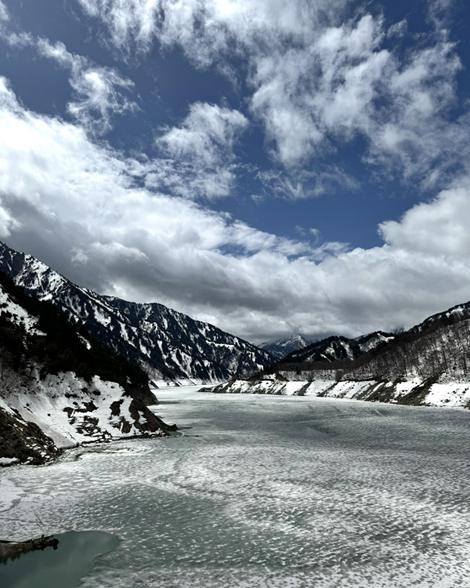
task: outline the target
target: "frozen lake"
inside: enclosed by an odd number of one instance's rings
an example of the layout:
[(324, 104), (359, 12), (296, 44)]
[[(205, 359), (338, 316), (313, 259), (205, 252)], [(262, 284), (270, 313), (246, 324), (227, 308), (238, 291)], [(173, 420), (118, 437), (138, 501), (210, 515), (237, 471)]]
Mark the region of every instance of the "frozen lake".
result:
[(74, 450), (52, 466), (8, 468), (0, 471), (0, 538), (26, 538), (68, 531), (96, 530), (115, 534), (122, 540), (114, 551), (98, 557), (93, 570), (83, 580), (83, 588), (253, 588), (396, 587), (443, 588), (470, 585), (470, 411), (407, 407), (305, 397), (224, 396), (196, 393), (194, 388), (161, 390), (158, 414), (181, 427), (182, 436), (153, 440), (135, 440)]

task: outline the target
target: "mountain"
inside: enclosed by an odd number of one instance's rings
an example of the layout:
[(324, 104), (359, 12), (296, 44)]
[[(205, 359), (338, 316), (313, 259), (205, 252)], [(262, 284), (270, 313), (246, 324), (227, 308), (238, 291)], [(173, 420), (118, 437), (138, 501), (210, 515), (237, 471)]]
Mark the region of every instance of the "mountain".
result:
[(411, 328), (408, 332), (411, 333), (419, 333), (433, 330), (439, 326), (450, 325), (454, 323), (459, 322), (467, 318), (470, 318), (470, 302), (457, 305), (443, 312), (432, 315), (418, 325)]
[(434, 315), (407, 331), (394, 335), (378, 332), (353, 340), (334, 337), (314, 344), (247, 378), (235, 380), (215, 388), (213, 392), (309, 395), (324, 397), (355, 399), (417, 405), (460, 407), (470, 408), (470, 303), (465, 303)]
[(158, 303), (136, 303), (109, 296), (103, 296), (76, 285), (30, 255), (18, 252), (0, 243), (0, 268), (28, 292), (36, 295), (42, 300), (49, 300), (63, 310), (74, 324), (85, 327), (97, 340), (121, 353), (126, 357), (142, 366), (157, 385), (175, 384), (208, 383), (224, 381), (235, 375), (253, 371), (272, 363), (272, 356), (250, 343), (227, 333), (209, 324), (198, 321)]
[(388, 342), (394, 339), (395, 335), (387, 333), (381, 331), (377, 331), (354, 339), (349, 339), (342, 336), (332, 336), (322, 340), (313, 343), (302, 349), (295, 350), (284, 357), (281, 361), (285, 363), (324, 362), (330, 362), (338, 360), (354, 359), (378, 346)]
[(260, 347), (262, 349), (278, 360), (282, 359), (287, 355), (293, 352), (301, 349), (311, 344), (312, 342), (301, 335), (297, 334), (293, 334), (274, 341), (261, 344)]
[(149, 388), (147, 374), (139, 367), (97, 341), (84, 330), (78, 331), (63, 312), (51, 303), (29, 296), (6, 275), (0, 271), (0, 465), (19, 463), (41, 464), (51, 460), (58, 456), (63, 448), (91, 441), (104, 441), (125, 437), (166, 435), (172, 429), (151, 412), (147, 406), (158, 402)]

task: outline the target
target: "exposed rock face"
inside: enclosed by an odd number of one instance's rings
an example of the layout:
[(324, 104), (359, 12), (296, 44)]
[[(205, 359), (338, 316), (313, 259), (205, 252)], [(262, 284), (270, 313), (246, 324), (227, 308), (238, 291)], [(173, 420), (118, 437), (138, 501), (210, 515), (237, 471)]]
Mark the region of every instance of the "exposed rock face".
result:
[(148, 408), (141, 399), (131, 397), (118, 383), (102, 381), (97, 375), (89, 383), (72, 372), (49, 375), (44, 379), (39, 378), (39, 369), (35, 369), (29, 376), (14, 373), (6, 374), (3, 368), (3, 382), (9, 381), (0, 394), (0, 465), (11, 465), (16, 463), (41, 464), (55, 459), (63, 449), (85, 443), (102, 442), (133, 437), (165, 436), (177, 427), (167, 425)]
[(10, 413), (0, 407), (0, 465), (12, 465), (18, 463), (29, 463), (35, 465), (41, 464), (54, 459), (60, 455), (61, 451), (54, 443), (52, 439), (46, 435), (36, 423), (25, 421), (16, 410)]
[(142, 304), (125, 301), (114, 297), (102, 296), (74, 284), (32, 256), (17, 252), (0, 243), (0, 268), (18, 284), (42, 300), (49, 300), (65, 311), (73, 323), (84, 327), (101, 342), (141, 365), (153, 380), (161, 384), (171, 384), (210, 383), (223, 381), (238, 374), (254, 371), (272, 363), (273, 359), (269, 354), (248, 342), (224, 332), (209, 324), (194, 320), (187, 316), (157, 303)]

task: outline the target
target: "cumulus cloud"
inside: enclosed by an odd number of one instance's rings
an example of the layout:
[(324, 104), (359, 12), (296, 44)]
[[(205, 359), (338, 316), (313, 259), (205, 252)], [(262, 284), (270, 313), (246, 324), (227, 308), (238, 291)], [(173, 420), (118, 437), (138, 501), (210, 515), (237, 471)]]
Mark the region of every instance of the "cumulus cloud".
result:
[(205, 103), (196, 103), (191, 105), (187, 116), (180, 126), (167, 129), (157, 138), (157, 145), (165, 156), (170, 158), (167, 162), (173, 173), (165, 173), (164, 178), (153, 176), (156, 180), (161, 179), (175, 191), (190, 197), (199, 196), (210, 198), (228, 195), (236, 179), (233, 149), (236, 139), (248, 126), (248, 121), (243, 114), (236, 110)]
[(408, 210), (399, 222), (391, 221), (381, 223), (379, 230), (385, 241), (394, 247), (417, 253), (428, 253), (456, 260), (465, 260), (470, 250), (470, 234), (468, 230), (470, 219), (470, 185), (468, 180), (463, 185), (443, 191), (429, 203), (421, 203)]
[[(258, 342), (295, 330), (318, 336), (335, 332), (354, 336), (373, 329), (412, 325), (433, 312), (467, 299), (470, 293), (470, 265), (465, 229), (470, 219), (470, 182), (440, 193), (434, 201), (412, 208), (400, 222), (382, 223), (381, 230), (386, 242), (381, 248), (346, 250), (342, 244), (320, 244), (314, 249), (308, 242), (285, 239), (256, 229), (225, 214), (212, 211), (194, 202), (143, 188), (134, 180), (146, 165), (94, 143), (81, 127), (26, 110), (16, 99), (5, 78), (0, 81), (0, 235), (13, 247), (31, 252), (78, 283), (104, 293), (142, 301), (155, 300)], [(439, 230), (443, 239), (434, 239), (439, 217), (447, 220)], [(232, 136), (220, 130), (219, 137)]]
[[(197, 102), (190, 106), (188, 115), (180, 126), (162, 129), (156, 143), (162, 156), (156, 163), (133, 162), (134, 175), (139, 176), (148, 188), (162, 190), (184, 197), (210, 199), (229, 195), (237, 179), (237, 167), (233, 153), (233, 148), (239, 135), (248, 127), (248, 121), (242, 113), (225, 107)], [(47, 39), (34, 37), (27, 33), (14, 34), (9, 32), (3, 37), (9, 45), (20, 44), (20, 38), (24, 41), (23, 45), (35, 48), (41, 56), (52, 61), (70, 72), (69, 82), (74, 92), (73, 99), (67, 106), (68, 113), (91, 135), (102, 135), (111, 130), (116, 116), (139, 111), (139, 105), (130, 97), (135, 90), (134, 82), (120, 74), (117, 69), (97, 65), (84, 56), (70, 53), (63, 42), (52, 43)]]
[[(266, 0), (183, 0), (177, 3), (168, 0), (116, 2), (109, 0), (78, 0), (86, 14), (105, 23), (114, 46), (125, 53), (135, 50), (142, 53), (148, 52), (155, 43), (164, 48), (179, 46), (197, 67), (215, 66), (226, 72), (234, 56), (244, 64), (236, 70), (252, 88), (249, 103), (252, 115), (264, 125), (267, 147), (275, 161), (284, 166), (288, 176), (296, 177), (296, 169), (310, 162), (327, 167), (331, 165), (331, 155), (358, 138), (364, 141), (363, 158), (378, 173), (400, 177), (406, 181), (412, 181), (427, 190), (445, 187), (451, 176), (467, 174), (469, 119), (451, 110), (456, 106), (455, 83), (461, 64), (441, 22), (436, 16), (449, 12), (452, 0), (433, 0), (428, 3), (429, 17), (435, 21), (435, 29), (404, 51), (399, 43), (408, 37), (406, 20), (388, 25), (380, 14), (369, 14), (352, 1), (321, 2)], [(320, 194), (331, 189), (326, 172), (318, 178), (318, 189), (305, 189), (309, 182), (301, 182), (298, 190), (287, 192), (290, 197)], [(348, 183), (348, 174), (339, 168), (339, 175)], [(389, 44), (390, 37), (394, 39), (395, 46)]]

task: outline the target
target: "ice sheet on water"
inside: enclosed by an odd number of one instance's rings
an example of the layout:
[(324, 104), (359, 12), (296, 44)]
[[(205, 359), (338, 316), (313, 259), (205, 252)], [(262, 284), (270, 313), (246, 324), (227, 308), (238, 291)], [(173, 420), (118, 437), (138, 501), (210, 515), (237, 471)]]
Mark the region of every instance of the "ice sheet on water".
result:
[[(23, 489), (12, 481), (6, 474), (1, 481), (0, 490), (0, 512), (7, 511), (13, 507), (16, 502), (20, 500), (20, 499), (24, 493)], [(0, 533), (0, 539), (4, 539), (2, 533)]]
[(0, 476), (0, 497), (7, 486), (20, 491), (15, 500), (5, 501), (0, 520), (7, 535), (97, 529), (114, 533), (124, 539), (117, 550), (100, 558), (94, 571), (84, 581), (84, 588), (191, 587), (218, 588), (229, 587), (402, 588), (414, 586), (443, 588), (470, 584), (468, 474), (470, 463), (470, 412), (450, 410), (424, 409), (306, 398), (235, 396), (217, 397), (182, 389), (165, 391), (159, 395), (166, 418), (193, 427), (170, 439), (124, 441), (110, 445), (72, 450), (57, 464), (36, 468), (11, 468)]

